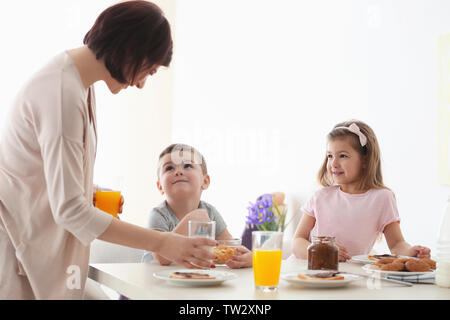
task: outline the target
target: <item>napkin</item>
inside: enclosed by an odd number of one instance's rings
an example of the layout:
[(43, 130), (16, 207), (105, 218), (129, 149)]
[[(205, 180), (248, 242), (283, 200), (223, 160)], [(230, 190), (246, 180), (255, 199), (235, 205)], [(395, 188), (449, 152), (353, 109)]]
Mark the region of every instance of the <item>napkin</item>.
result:
[(400, 276), (388, 275), (387, 278), (388, 279), (398, 280), (413, 283), (425, 283), (434, 284), (435, 282), (435, 277), (434, 272), (430, 273), (418, 275)]

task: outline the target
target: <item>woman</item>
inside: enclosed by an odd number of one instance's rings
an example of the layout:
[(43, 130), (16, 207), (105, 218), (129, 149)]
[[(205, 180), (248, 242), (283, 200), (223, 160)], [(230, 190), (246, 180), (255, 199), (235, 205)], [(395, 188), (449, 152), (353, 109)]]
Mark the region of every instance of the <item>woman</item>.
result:
[[(96, 144), (95, 97), (93, 83), (103, 80), (114, 95), (129, 86), (143, 88), (148, 76), (154, 74), (160, 66), (169, 66), (172, 53), (172, 41), (170, 27), (161, 10), (155, 5), (146, 1), (129, 1), (112, 6), (102, 13), (84, 39), (84, 46), (61, 53), (54, 58), (29, 81), (19, 93), (14, 103), (10, 117), (0, 143), (0, 299), (82, 299), (88, 268), (90, 242), (97, 238), (102, 240), (158, 253), (190, 269), (194, 264), (207, 267), (214, 255), (197, 247), (204, 245), (215, 245), (215, 241), (208, 239), (190, 239), (170, 233), (162, 233), (133, 225), (114, 218), (92, 206), (93, 188), (93, 172)], [(79, 272), (80, 284), (73, 280)]]

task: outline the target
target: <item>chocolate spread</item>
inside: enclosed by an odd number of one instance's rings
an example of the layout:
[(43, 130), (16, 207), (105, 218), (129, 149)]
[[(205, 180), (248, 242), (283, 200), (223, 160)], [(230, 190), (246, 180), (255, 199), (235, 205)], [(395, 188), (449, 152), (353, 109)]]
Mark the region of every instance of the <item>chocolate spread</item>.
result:
[(209, 277), (209, 275), (207, 274), (194, 273), (182, 272), (174, 272), (174, 274), (188, 278), (196, 278), (201, 276), (202, 277)]
[(312, 237), (313, 242), (311, 244), (308, 248), (308, 269), (313, 270), (338, 270), (338, 247), (334, 243), (334, 237)]
[(338, 272), (320, 272), (322, 273), (310, 274), (308, 275), (309, 277), (314, 278), (330, 278), (334, 277), (340, 273)]

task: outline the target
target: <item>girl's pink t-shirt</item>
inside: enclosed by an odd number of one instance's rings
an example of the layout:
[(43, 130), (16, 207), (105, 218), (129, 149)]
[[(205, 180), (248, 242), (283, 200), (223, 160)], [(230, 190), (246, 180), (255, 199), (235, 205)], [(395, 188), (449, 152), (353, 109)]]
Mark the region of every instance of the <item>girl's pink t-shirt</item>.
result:
[(349, 194), (342, 191), (339, 186), (323, 187), (315, 193), (302, 208), (303, 212), (316, 219), (315, 225), (310, 233), (310, 241), (312, 236), (334, 236), (336, 241), (345, 247), (350, 256), (368, 254), (372, 248), (377, 238), (378, 234), (383, 232), (384, 228), (391, 223), (400, 221), (395, 198), (393, 192), (387, 189), (372, 189), (362, 194)]

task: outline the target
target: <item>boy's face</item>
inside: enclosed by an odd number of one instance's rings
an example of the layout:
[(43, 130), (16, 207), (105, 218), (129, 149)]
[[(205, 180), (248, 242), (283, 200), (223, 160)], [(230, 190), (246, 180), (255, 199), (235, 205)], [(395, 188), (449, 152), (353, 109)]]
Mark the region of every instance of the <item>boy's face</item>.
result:
[(209, 175), (203, 174), (199, 159), (195, 159), (194, 153), (188, 152), (176, 151), (172, 153), (164, 155), (159, 162), (159, 174), (157, 184), (157, 186), (161, 193), (166, 195), (171, 198), (184, 197), (189, 196), (193, 197), (197, 196), (200, 197), (202, 191), (208, 188), (210, 181)]

